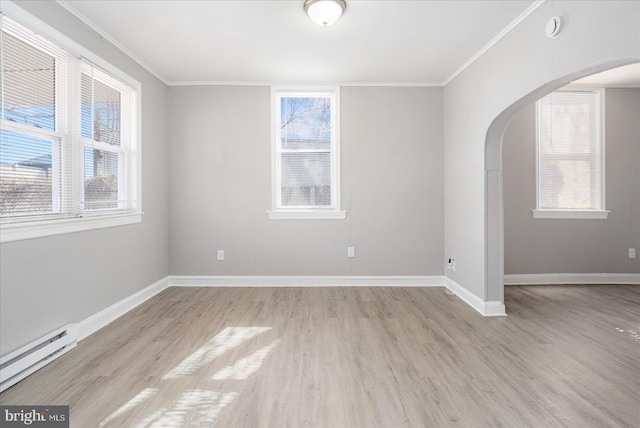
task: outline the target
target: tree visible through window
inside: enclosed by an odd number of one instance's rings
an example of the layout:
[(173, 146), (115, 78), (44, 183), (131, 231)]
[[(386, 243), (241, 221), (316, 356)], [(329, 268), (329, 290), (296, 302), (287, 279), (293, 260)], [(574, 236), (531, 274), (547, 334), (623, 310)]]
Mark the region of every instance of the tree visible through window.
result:
[(281, 104), (280, 142), (281, 146), (281, 206), (288, 207), (331, 206), (331, 99), (327, 97), (282, 97)]
[(279, 89), (274, 91), (274, 141), (273, 145), (274, 163), (274, 210), (287, 211), (337, 211), (339, 203), (338, 168), (338, 147), (337, 88), (312, 90)]

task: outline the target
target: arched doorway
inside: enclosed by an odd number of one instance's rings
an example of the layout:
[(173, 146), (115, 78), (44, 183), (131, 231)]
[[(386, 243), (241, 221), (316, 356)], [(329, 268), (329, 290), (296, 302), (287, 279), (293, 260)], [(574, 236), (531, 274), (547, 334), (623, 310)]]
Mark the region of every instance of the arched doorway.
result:
[(507, 108), (493, 120), (488, 130), (485, 143), (485, 230), (486, 234), (485, 245), (485, 258), (486, 268), (485, 295), (487, 301), (496, 301), (504, 303), (504, 236), (502, 154), (503, 134), (508, 123), (519, 110), (552, 92), (578, 79), (621, 66), (638, 62), (638, 58), (628, 58), (622, 60), (606, 61), (596, 66), (575, 72), (546, 83), (523, 97)]

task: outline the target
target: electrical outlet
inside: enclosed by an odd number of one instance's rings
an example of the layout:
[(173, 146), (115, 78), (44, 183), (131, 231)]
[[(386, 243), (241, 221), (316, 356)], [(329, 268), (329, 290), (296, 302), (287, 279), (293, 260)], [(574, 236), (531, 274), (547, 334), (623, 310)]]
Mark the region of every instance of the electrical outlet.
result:
[(224, 250), (218, 250), (217, 253), (217, 260), (219, 261), (223, 261), (224, 259)]
[(635, 259), (636, 257), (636, 249), (634, 248), (629, 248), (628, 253), (628, 254), (629, 259)]
[(447, 265), (447, 269), (449, 269), (451, 271), (455, 271), (455, 259), (452, 257), (451, 256), (448, 260)]
[(355, 256), (355, 248), (353, 247), (348, 247), (347, 250), (347, 257), (352, 258), (356, 257)]

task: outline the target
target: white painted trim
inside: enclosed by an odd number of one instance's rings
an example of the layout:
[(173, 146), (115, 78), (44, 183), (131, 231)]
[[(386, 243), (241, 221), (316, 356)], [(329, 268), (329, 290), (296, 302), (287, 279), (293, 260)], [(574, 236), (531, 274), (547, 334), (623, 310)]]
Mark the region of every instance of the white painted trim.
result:
[[(58, 4), (100, 35), (161, 81), (168, 86), (270, 86), (283, 83), (252, 81), (170, 81), (159, 73), (107, 32), (88, 18), (65, 0), (55, 0)], [(444, 87), (473, 63), (521, 22), (542, 5), (547, 0), (537, 0), (532, 4), (484, 46), (441, 83), (417, 82), (343, 82), (334, 83), (328, 81), (327, 84), (337, 84), (341, 86), (366, 86), (377, 87), (381, 86), (398, 87)], [(2, 0), (5, 4), (11, 0)]]
[(505, 285), (556, 285), (579, 284), (584, 285), (607, 284), (629, 284), (640, 285), (640, 273), (548, 273), (546, 274), (504, 274), (504, 281)]
[(306, 220), (314, 219), (312, 220), (345, 219), (346, 217), (346, 211), (323, 211), (317, 210), (319, 211), (267, 211), (268, 217), (271, 220), (295, 219)]
[(442, 86), (446, 86), (448, 84), (486, 52), (503, 38), (521, 22), (537, 9), (544, 4), (546, 0), (537, 0), (532, 4), (520, 15), (499, 33), (490, 41), (447, 78), (442, 82)]
[(162, 291), (166, 289), (169, 285), (169, 277), (165, 277), (132, 295), (121, 300), (101, 311), (78, 323), (78, 341), (82, 340), (120, 317)]
[(502, 302), (498, 301), (488, 301), (484, 303), (484, 311), (483, 316), (487, 317), (498, 316), (507, 316), (506, 311), (506, 307)]
[(220, 276), (170, 275), (168, 279), (169, 286), (182, 287), (323, 287), (346, 286), (370, 286), (375, 287), (379, 286), (392, 287), (432, 287), (445, 286), (445, 276), (439, 276), (319, 276)]
[[(71, 324), (59, 329), (55, 333), (66, 329), (70, 332), (67, 346), (54, 357), (56, 358), (76, 346), (76, 340), (81, 341), (159, 293), (171, 286), (180, 287), (328, 287), (340, 286), (399, 287), (446, 287), (481, 314), (485, 316), (506, 316), (504, 305), (500, 302), (484, 302), (451, 279), (441, 275), (423, 276), (208, 276), (170, 275), (159, 280), (147, 287), (76, 324)], [(1, 363), (8, 361), (43, 340), (38, 340), (0, 358)], [(53, 360), (43, 360), (25, 371), (25, 377)]]
[(25, 222), (13, 224), (9, 223), (0, 225), (0, 243), (16, 241), (77, 232), (113, 227), (131, 224), (140, 223), (142, 219), (142, 213), (133, 213), (131, 214), (122, 214), (76, 218), (60, 219), (44, 221)]
[(9, 0), (3, 0), (0, 3), (2, 12), (12, 19), (33, 31), (39, 33), (52, 42), (78, 57), (82, 57), (116, 77), (137, 90), (142, 86), (138, 81), (77, 42), (38, 18), (26, 11), (16, 4)]
[[(636, 89), (640, 88), (640, 84), (636, 85), (630, 84), (597, 84), (588, 84), (570, 83), (557, 90), (560, 91), (564, 90), (569, 91), (586, 91), (595, 92), (602, 91), (606, 92), (607, 89)], [(603, 98), (602, 103), (604, 107), (605, 103)]]
[(0, 243), (22, 240), (124, 225), (142, 222), (141, 205), (142, 201), (141, 186), (142, 171), (141, 134), (141, 83), (53, 27), (26, 11), (16, 4), (9, 0), (2, 0), (0, 4), (1, 12), (24, 27), (37, 33), (48, 41), (77, 57), (82, 58), (105, 71), (129, 87), (136, 93), (132, 95), (131, 103), (137, 103), (137, 108), (131, 111), (131, 120), (132, 136), (129, 149), (129, 155), (136, 158), (137, 167), (131, 180), (136, 185), (129, 190), (136, 195), (132, 198), (135, 204), (133, 212), (112, 212), (101, 215), (87, 212), (78, 217), (57, 219), (41, 217), (32, 221), (25, 221), (18, 223), (7, 222), (0, 225)]
[[(304, 219), (308, 220), (317, 219), (344, 219), (347, 214), (340, 209), (341, 200), (340, 159), (340, 86), (330, 86), (309, 85), (305, 86), (271, 86), (271, 146), (272, 210), (267, 212), (269, 219)], [(331, 98), (331, 146), (329, 154), (331, 159), (331, 205), (324, 207), (312, 207), (292, 208), (285, 206), (281, 206), (281, 162), (283, 150), (280, 139), (281, 135), (280, 123), (281, 117), (280, 100), (293, 95), (300, 96), (316, 97), (320, 96)]]
[(596, 98), (596, 161), (596, 209), (592, 210), (568, 209), (541, 209), (541, 193), (540, 186), (541, 182), (540, 171), (540, 103), (541, 99), (535, 103), (535, 147), (536, 159), (535, 163), (536, 173), (536, 209), (532, 210), (533, 219), (607, 219), (610, 211), (606, 210), (606, 184), (605, 180), (606, 176), (606, 168), (605, 113), (605, 90), (601, 87), (597, 89), (570, 89), (566, 86), (549, 94), (564, 92), (586, 92), (595, 94)]
[(506, 316), (505, 306), (502, 302), (496, 301), (484, 301), (460, 285), (452, 279), (448, 277), (445, 277), (446, 287), (462, 300), (483, 316)]
[[(56, 0), (57, 3), (112, 44), (161, 81), (168, 86), (269, 86), (280, 83), (270, 82), (218, 81), (169, 81), (107, 32), (92, 21), (65, 0)], [(339, 86), (366, 86), (377, 87), (381, 86), (398, 87), (444, 87), (473, 63), (521, 22), (542, 5), (547, 0), (537, 0), (462, 65), (441, 83), (417, 82), (339, 82)], [(7, 2), (10, 0), (2, 0)]]
[[(308, 86), (311, 84), (315, 85), (317, 83), (301, 82), (295, 82), (291, 83), (271, 81), (171, 81), (166, 83), (169, 86), (256, 86)], [(318, 85), (323, 86), (331, 85), (343, 87), (432, 87), (441, 88), (445, 85), (441, 83), (415, 82), (318, 82)]]
[(161, 81), (166, 85), (168, 84), (166, 79), (136, 55), (117, 40), (70, 4), (65, 0), (56, 0), (57, 3), (78, 19), (97, 33), (103, 38), (109, 42)]
[(485, 302), (465, 289), (454, 281), (442, 275), (424, 276), (221, 276), (169, 275), (168, 280), (169, 286), (182, 287), (324, 287), (347, 286), (392, 287), (446, 287), (456, 294), (462, 300), (484, 316), (506, 316), (505, 307), (502, 302), (494, 301)]
[(533, 219), (607, 219), (610, 211), (606, 210), (532, 210)]
[[(20, 381), (70, 350), (76, 347), (78, 342), (84, 339), (162, 291), (170, 285), (168, 276), (157, 281), (153, 284), (95, 314), (76, 324), (69, 324), (50, 333), (0, 358), (0, 365), (10, 361), (33, 348), (40, 345), (50, 338), (55, 336), (66, 330), (68, 334), (55, 345), (44, 346), (26, 357), (24, 362), (20, 362), (20, 367), (28, 366), (15, 376), (12, 371), (5, 377), (5, 372), (0, 380), (0, 392)], [(55, 351), (49, 356), (50, 349)]]

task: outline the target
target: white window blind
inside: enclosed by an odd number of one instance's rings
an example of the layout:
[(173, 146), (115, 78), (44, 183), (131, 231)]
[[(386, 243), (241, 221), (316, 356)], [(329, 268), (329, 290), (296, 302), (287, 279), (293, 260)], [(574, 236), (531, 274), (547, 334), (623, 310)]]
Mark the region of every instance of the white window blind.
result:
[(0, 121), (0, 218), (3, 225), (33, 223), (40, 221), (67, 219), (135, 212), (138, 206), (137, 142), (133, 130), (137, 98), (135, 89), (101, 69), (80, 59), (64, 48), (4, 16), (1, 21), (0, 55), (2, 60), (2, 74), (0, 84), (0, 98), (2, 102)]
[(62, 216), (65, 210), (62, 193), (65, 186), (63, 171), (70, 170), (70, 165), (63, 165), (63, 153), (71, 142), (67, 134), (68, 111), (64, 108), (68, 105), (67, 93), (57, 89), (68, 80), (68, 53), (7, 19), (3, 17), (0, 48), (0, 55), (2, 59), (2, 79), (0, 87), (2, 106), (0, 137), (0, 210), (3, 220), (12, 219), (18, 220), (37, 219), (43, 216)]
[(538, 101), (537, 106), (538, 127), (537, 131), (538, 175), (538, 210), (563, 210), (588, 211), (603, 210), (603, 198), (602, 185), (603, 181), (602, 150), (599, 97), (598, 92), (566, 91), (554, 92)]
[(274, 204), (274, 211), (301, 212), (339, 211), (339, 181), (338, 127), (337, 88), (325, 89), (295, 89), (285, 88), (274, 90), (274, 140), (273, 144)]
[(130, 135), (130, 89), (119, 81), (93, 66), (82, 63), (81, 84), (81, 133), (83, 164), (82, 170), (84, 187), (82, 195), (82, 207), (85, 211), (115, 209), (130, 209), (135, 202), (132, 197), (132, 192), (128, 191), (127, 180), (134, 175), (131, 169), (135, 164), (131, 162)]

